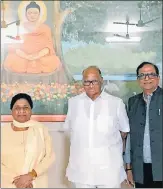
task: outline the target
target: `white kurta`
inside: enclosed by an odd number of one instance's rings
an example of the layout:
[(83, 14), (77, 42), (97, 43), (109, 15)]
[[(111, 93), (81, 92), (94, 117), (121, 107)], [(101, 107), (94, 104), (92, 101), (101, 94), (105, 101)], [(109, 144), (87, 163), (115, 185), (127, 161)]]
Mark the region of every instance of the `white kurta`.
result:
[(117, 182), (119, 184), (126, 178), (126, 174), (123, 166), (122, 147), (123, 146), (120, 131), (125, 132), (129, 132), (129, 124), (128, 119), (123, 101), (119, 98), (115, 97), (104, 92), (102, 92), (100, 96), (94, 101), (93, 101), (84, 93), (70, 99), (69, 102), (69, 108), (64, 127), (65, 130), (70, 130), (71, 136), (70, 154), (69, 161), (66, 174), (68, 178), (71, 182), (94, 185), (106, 185), (112, 187), (117, 186)]

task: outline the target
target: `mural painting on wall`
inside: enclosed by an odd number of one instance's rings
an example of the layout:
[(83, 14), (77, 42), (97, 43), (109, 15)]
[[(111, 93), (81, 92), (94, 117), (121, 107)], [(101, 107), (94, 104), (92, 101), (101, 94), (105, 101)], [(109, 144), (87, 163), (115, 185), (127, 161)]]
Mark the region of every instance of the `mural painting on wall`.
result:
[[(34, 101), (34, 114), (52, 114), (54, 115), (67, 113), (67, 102), (69, 98), (83, 92), (81, 84), (81, 73), (83, 69), (90, 65), (96, 65), (101, 69), (104, 76), (104, 90), (122, 98), (126, 103), (128, 98), (140, 91), (135, 80), (135, 68), (143, 61), (162, 62), (161, 58), (162, 56), (160, 48), (161, 47), (161, 31), (158, 27), (156, 31), (147, 31), (141, 32), (142, 42), (135, 44), (122, 43), (110, 44), (105, 40), (107, 35), (112, 35), (116, 32), (109, 30), (114, 28), (107, 23), (110, 15), (110, 23), (114, 21), (113, 19), (122, 17), (127, 14), (131, 14), (133, 10), (130, 12), (130, 7), (134, 5), (137, 13), (136, 2), (125, 1), (121, 2), (107, 1), (96, 2), (86, 1), (25, 1), (17, 2), (8, 1), (12, 8), (13, 17), (18, 18), (16, 23), (17, 27), (16, 34), (17, 36), (14, 40), (14, 35), (12, 31), (13, 24), (3, 30), (11, 28), (8, 36), (9, 42), (4, 42), (2, 45), (4, 57), (1, 61), (1, 114), (10, 114), (9, 105), (11, 99), (13, 95), (19, 92), (25, 92), (31, 95)], [(154, 6), (143, 1), (144, 11), (150, 11), (146, 8)], [(152, 16), (158, 16), (160, 10), (155, 12), (151, 12)], [(159, 39), (148, 41), (149, 37), (153, 39), (157, 37)], [(159, 9), (160, 5), (155, 5), (155, 9)], [(125, 35), (125, 27), (122, 36)], [(105, 29), (101, 24), (106, 25)], [(8, 11), (6, 7), (5, 12)]]

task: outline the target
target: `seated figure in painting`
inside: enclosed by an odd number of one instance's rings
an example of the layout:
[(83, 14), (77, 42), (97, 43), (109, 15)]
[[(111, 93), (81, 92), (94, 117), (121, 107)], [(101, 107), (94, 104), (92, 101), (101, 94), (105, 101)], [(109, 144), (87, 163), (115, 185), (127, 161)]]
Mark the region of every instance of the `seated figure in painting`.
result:
[(8, 54), (4, 62), (4, 66), (5, 70), (12, 72), (21, 73), (37, 74), (42, 73), (52, 73), (58, 69), (61, 65), (61, 64), (60, 60), (58, 56), (56, 56), (55, 51), (53, 45), (51, 30), (49, 26), (40, 21), (41, 14), (45, 11), (40, 8), (39, 2), (28, 2), (28, 4), (25, 8), (25, 17), (27, 21), (23, 23), (23, 26), (25, 33), (22, 34), (21, 37), (23, 39), (23, 43), (19, 44), (14, 44), (10, 45), (8, 50)]

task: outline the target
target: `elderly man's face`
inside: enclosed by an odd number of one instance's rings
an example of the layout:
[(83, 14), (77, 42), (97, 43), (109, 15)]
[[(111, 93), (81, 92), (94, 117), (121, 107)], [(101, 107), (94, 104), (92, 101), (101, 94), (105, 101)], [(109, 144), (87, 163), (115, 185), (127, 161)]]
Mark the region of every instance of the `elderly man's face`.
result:
[(93, 100), (99, 96), (101, 92), (101, 88), (103, 81), (102, 77), (100, 75), (98, 70), (94, 68), (90, 68), (90, 69), (84, 71), (83, 76), (83, 85), (86, 93), (92, 100), (93, 98)]
[(30, 119), (32, 112), (31, 108), (27, 100), (23, 99), (20, 99), (16, 101), (12, 109), (12, 115), (14, 119), (15, 120), (21, 123), (23, 123), (30, 120)]

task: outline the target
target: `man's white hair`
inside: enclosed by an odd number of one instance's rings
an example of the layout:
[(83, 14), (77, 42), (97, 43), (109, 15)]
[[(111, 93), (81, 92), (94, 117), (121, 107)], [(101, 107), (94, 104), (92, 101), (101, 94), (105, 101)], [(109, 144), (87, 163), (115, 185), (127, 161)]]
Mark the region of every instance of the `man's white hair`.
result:
[(93, 66), (90, 66), (86, 68), (82, 71), (82, 75), (83, 75), (85, 71), (92, 68), (97, 70), (99, 72), (100, 76), (102, 76), (100, 68), (96, 66), (92, 65)]

